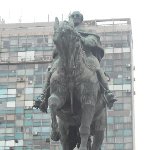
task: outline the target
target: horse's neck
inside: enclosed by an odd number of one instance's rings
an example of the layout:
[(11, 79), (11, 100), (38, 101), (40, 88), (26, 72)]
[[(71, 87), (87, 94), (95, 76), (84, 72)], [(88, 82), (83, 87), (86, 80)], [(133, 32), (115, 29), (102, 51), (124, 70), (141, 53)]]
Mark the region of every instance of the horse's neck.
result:
[(85, 67), (84, 60), (84, 54), (82, 50), (80, 50), (75, 54), (73, 54), (67, 57), (66, 56), (62, 57), (60, 57), (60, 67), (63, 71), (64, 70), (65, 75), (67, 76), (70, 75), (68, 76), (73, 76), (75, 77), (81, 74), (81, 71), (82, 73)]

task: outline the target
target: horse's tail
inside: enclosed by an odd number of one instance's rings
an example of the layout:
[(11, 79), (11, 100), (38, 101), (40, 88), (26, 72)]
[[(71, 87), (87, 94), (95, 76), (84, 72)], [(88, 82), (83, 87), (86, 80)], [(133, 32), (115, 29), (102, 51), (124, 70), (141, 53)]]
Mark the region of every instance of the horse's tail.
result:
[(75, 148), (77, 146), (79, 148), (81, 140), (80, 137), (79, 131), (79, 127), (75, 126), (70, 126), (69, 129), (69, 133), (68, 137), (69, 143), (69, 149), (71, 150)]

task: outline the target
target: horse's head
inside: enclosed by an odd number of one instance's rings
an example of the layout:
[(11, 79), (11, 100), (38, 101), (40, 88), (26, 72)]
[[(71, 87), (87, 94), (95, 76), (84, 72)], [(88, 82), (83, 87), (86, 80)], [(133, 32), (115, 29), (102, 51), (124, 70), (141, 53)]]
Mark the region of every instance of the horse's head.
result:
[(64, 21), (60, 23), (59, 22), (59, 21), (56, 17), (55, 22), (54, 29), (54, 33), (53, 40), (55, 44), (58, 51), (59, 56), (64, 60), (66, 66), (67, 65), (69, 67), (73, 66), (74, 61), (77, 54), (79, 54), (79, 51), (81, 48), (80, 36), (76, 30), (75, 31), (74, 25), (72, 21)]

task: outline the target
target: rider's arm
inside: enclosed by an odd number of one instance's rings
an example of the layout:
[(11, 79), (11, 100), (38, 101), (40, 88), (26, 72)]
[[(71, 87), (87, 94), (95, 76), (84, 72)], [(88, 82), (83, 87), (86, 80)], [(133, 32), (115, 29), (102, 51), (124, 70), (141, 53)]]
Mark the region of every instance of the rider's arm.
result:
[(81, 37), (81, 41), (83, 42), (84, 46), (89, 47), (96, 47), (96, 46), (98, 42), (96, 37), (92, 35), (89, 35), (85, 37)]

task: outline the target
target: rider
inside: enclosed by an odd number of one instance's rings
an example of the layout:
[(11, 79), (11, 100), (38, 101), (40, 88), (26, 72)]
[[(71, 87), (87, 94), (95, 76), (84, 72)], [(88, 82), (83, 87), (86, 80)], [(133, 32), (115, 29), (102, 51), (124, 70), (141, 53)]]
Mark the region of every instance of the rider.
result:
[[(87, 57), (88, 57), (88, 60), (93, 59), (95, 63), (96, 62), (99, 62), (93, 65), (96, 65), (97, 73), (98, 78), (101, 86), (105, 94), (105, 99), (108, 106), (109, 107), (111, 108), (114, 102), (115, 101), (114, 96), (110, 90), (109, 89), (105, 74), (104, 73), (100, 66), (100, 62), (104, 55), (104, 50), (100, 45), (100, 40), (99, 36), (92, 33), (84, 32), (84, 27), (82, 30), (80, 26), (83, 20), (83, 15), (78, 11), (74, 11), (69, 17), (69, 21), (73, 21), (75, 29), (76, 29), (79, 34), (81, 38), (81, 42), (83, 43), (83, 48)], [(54, 71), (55, 67), (52, 67), (52, 69), (49, 65), (47, 73), (47, 80), (42, 94), (41, 95), (42, 105), (41, 103), (40, 109), (44, 112), (46, 112), (48, 104), (48, 100), (50, 93), (49, 94), (50, 90), (49, 83), (50, 85), (50, 78), (52, 74)], [(55, 49), (53, 54), (53, 58), (55, 62), (57, 61), (57, 50)], [(54, 65), (58, 63), (54, 63), (53, 63)]]
[(83, 29), (81, 25), (83, 20), (83, 16), (79, 11), (75, 11), (69, 16), (69, 20), (72, 20), (76, 29), (80, 35), (81, 36), (81, 40), (83, 44), (83, 48), (88, 59), (92, 59), (96, 61), (93, 62), (97, 62), (98, 59), (99, 63), (96, 63), (97, 74), (100, 85), (102, 88), (104, 92), (105, 103), (106, 103), (109, 108), (111, 108), (116, 100), (113, 94), (109, 89), (106, 77), (104, 72), (100, 66), (101, 59), (104, 57), (104, 49), (101, 47), (100, 38), (98, 35), (91, 33), (86, 32), (84, 26)]

